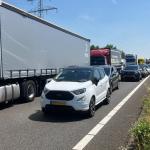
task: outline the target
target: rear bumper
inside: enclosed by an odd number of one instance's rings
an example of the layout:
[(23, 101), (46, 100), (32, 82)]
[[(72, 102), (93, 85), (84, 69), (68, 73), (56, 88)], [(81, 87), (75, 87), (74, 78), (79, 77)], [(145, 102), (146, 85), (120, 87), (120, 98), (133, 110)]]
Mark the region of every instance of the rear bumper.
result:
[(121, 78), (124, 79), (137, 79), (141, 76), (137, 75), (122, 75)]

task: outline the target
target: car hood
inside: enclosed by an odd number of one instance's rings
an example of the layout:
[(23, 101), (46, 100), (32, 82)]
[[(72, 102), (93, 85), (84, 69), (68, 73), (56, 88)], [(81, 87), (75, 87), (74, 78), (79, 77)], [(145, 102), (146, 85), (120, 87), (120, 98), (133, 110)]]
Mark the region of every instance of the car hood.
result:
[(66, 91), (72, 91), (84, 88), (86, 88), (92, 84), (92, 82), (91, 81), (81, 82), (70, 82), (58, 81), (52, 80), (52, 81), (46, 84), (45, 87), (46, 89), (51, 90)]

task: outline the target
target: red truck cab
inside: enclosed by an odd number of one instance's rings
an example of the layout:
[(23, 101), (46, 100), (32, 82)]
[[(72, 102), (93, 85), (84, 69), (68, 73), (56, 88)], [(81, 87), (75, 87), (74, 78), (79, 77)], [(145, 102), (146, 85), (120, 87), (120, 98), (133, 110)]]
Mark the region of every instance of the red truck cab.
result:
[(110, 65), (111, 63), (111, 58), (109, 57), (111, 57), (110, 53), (110, 49), (104, 48), (100, 48), (102, 49), (97, 49), (91, 50), (90, 54), (91, 58), (91, 65)]

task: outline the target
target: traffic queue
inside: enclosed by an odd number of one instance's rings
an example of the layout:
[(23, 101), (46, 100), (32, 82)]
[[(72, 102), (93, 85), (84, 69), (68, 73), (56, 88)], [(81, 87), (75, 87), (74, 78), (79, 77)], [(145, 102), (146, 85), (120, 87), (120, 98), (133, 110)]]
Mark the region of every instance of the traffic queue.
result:
[(123, 81), (139, 81), (143, 78), (148, 76), (150, 73), (150, 65), (144, 64), (129, 64), (131, 65), (126, 65), (123, 69), (118, 72), (116, 67), (112, 65), (96, 65), (87, 67), (75, 66), (68, 67), (63, 69), (56, 77), (52, 79), (46, 84), (41, 97), (41, 108), (43, 112), (43, 113), (47, 115), (51, 110), (69, 110), (81, 112), (87, 114), (88, 117), (93, 117), (95, 113), (96, 107), (97, 105), (102, 104), (109, 104), (111, 99), (111, 94), (115, 89), (119, 89), (120, 80)]

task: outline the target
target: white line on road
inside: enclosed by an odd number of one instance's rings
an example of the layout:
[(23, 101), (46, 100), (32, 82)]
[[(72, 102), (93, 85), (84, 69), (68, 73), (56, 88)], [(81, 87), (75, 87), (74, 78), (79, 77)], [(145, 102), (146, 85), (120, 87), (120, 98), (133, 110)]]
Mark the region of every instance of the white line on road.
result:
[(85, 148), (90, 141), (95, 137), (93, 136), (96, 136), (100, 131), (109, 121), (123, 106), (134, 94), (144, 83), (149, 77), (146, 78), (133, 90), (116, 106), (107, 114), (108, 115), (104, 117), (92, 130), (77, 143), (73, 148), (73, 150), (83, 150), (83, 148)]

